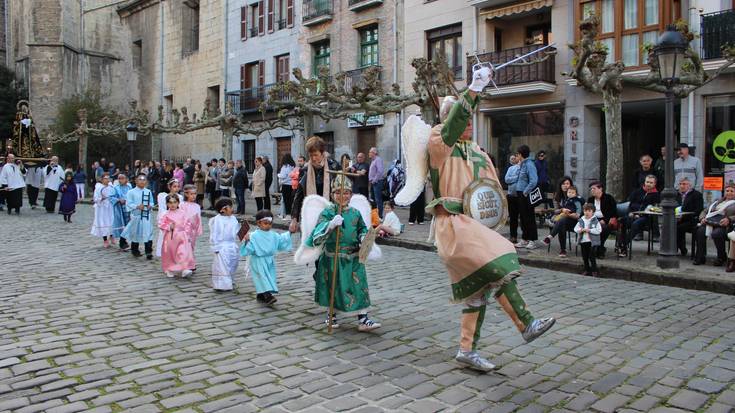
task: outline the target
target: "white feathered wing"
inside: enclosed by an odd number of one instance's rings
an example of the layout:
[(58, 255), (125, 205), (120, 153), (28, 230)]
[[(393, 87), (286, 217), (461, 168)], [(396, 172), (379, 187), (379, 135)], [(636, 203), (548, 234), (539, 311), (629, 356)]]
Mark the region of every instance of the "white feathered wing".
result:
[[(358, 210), (362, 217), (365, 224), (368, 228), (372, 228), (371, 223), (371, 207), (370, 203), (365, 196), (358, 194), (353, 194), (353, 195), (349, 203), (349, 206)], [(377, 244), (373, 244), (372, 248), (368, 256), (368, 260), (379, 260), (382, 256), (382, 252), (380, 248)]]
[(397, 205), (408, 206), (415, 201), (424, 189), (426, 177), (429, 169), (428, 160), (428, 144), (431, 131), (431, 126), (427, 124), (419, 117), (415, 115), (412, 115), (407, 118), (402, 127), (402, 150), (406, 173), (406, 181), (404, 186), (394, 199), (394, 201)]
[(330, 203), (326, 198), (318, 195), (309, 195), (304, 199), (301, 211), (300, 223), (301, 233), (301, 244), (294, 255), (294, 262), (298, 265), (302, 265), (313, 264), (321, 255), (323, 247), (310, 247), (304, 244), (313, 231), (317, 224), (320, 216), (323, 211)]

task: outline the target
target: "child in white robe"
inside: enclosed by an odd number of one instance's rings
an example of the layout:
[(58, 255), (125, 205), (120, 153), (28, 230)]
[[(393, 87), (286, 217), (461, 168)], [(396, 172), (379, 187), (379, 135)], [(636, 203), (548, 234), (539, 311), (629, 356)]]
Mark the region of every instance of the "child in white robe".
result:
[(215, 208), (219, 213), (217, 216), (209, 220), (210, 238), (210, 246), (215, 255), (212, 266), (212, 287), (217, 292), (228, 291), (233, 289), (233, 277), (237, 270), (239, 259), (239, 242), (238, 233), (240, 229), (240, 225), (233, 213), (233, 203), (231, 199), (227, 198), (221, 198), (215, 203)]
[(103, 238), (104, 248), (109, 248), (111, 242), (114, 244), (114, 240), (112, 236), (113, 226), (113, 214), (114, 216), (113, 206), (110, 200), (113, 191), (113, 187), (109, 185), (110, 181), (109, 175), (104, 175), (99, 183), (96, 184), (93, 197), (94, 207), (94, 219), (91, 231), (91, 235)]

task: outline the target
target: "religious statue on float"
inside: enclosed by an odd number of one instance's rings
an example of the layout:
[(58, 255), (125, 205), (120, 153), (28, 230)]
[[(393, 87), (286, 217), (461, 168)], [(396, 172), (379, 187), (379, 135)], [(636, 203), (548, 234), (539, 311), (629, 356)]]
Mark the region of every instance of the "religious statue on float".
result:
[(47, 161), (45, 152), (41, 144), (37, 131), (33, 122), (29, 104), (27, 100), (20, 100), (16, 106), (17, 110), (13, 126), (13, 131), (11, 139), (3, 149), (3, 156), (9, 153), (13, 153), (17, 159), (22, 160), (26, 167), (42, 166)]

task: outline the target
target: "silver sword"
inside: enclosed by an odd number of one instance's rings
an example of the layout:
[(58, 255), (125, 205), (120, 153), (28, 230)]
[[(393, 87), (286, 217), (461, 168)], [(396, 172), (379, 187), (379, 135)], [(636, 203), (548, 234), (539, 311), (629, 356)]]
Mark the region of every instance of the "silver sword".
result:
[[(550, 44), (542, 47), (510, 60), (495, 67), (491, 62), (481, 62), (475, 51), (474, 56), (477, 62), (476, 64), (472, 66), (473, 72), (483, 67), (489, 67), (493, 73), (507, 66), (519, 61), (523, 60), (528, 57), (540, 52), (548, 48), (555, 46), (555, 42)], [(498, 88), (494, 81), (494, 76), (491, 76), (491, 81), (496, 89), (497, 90)]]

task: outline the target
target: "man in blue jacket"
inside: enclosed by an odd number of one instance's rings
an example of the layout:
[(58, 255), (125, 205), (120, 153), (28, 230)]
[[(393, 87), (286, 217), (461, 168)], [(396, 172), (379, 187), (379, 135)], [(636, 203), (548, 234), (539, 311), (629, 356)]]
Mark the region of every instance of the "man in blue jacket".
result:
[(517, 192), (522, 233), (522, 239), (514, 245), (518, 248), (536, 249), (537, 247), (535, 243), (538, 239), (534, 207), (531, 203), (529, 197), (531, 192), (537, 187), (538, 181), (538, 174), (533, 160), (529, 159), (530, 153), (530, 148), (526, 145), (522, 145), (518, 148), (516, 156), (520, 164), (518, 179), (515, 186)]

